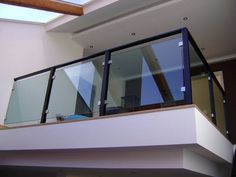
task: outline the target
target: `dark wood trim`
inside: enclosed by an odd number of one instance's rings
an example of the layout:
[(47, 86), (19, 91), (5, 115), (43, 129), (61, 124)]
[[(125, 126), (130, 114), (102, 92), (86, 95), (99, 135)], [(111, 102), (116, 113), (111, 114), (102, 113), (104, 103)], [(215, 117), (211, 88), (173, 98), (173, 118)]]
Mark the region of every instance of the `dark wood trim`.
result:
[(36, 9), (43, 10), (60, 13), (64, 14), (80, 16), (83, 15), (83, 10), (82, 6), (78, 6), (57, 1), (49, 0), (1, 0), (0, 3), (19, 6), (24, 7)]

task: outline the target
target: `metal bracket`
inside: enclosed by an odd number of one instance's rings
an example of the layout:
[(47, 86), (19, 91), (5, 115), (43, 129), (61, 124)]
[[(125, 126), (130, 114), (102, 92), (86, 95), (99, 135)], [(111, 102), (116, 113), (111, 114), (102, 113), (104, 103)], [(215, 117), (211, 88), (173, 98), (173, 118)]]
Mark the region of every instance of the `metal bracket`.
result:
[(11, 90), (12, 91), (16, 90), (15, 89), (16, 82), (14, 82)]
[(212, 78), (209, 76), (208, 75), (208, 79), (210, 82)]
[(212, 118), (216, 116), (215, 115), (213, 112), (211, 115)]
[(226, 100), (224, 98), (223, 103), (226, 104)]
[(54, 74), (52, 77), (52, 79), (53, 81), (56, 77)]
[(48, 108), (45, 112), (47, 115), (49, 112)]
[(183, 45), (183, 41), (180, 41), (178, 44), (179, 47), (182, 47)]
[(182, 91), (180, 92), (186, 92), (186, 87), (184, 86), (183, 87), (182, 86), (180, 90)]
[[(109, 59), (108, 64), (112, 64), (112, 60), (110, 60)], [(102, 66), (105, 66), (105, 62), (102, 62)]]
[[(101, 101), (99, 100), (97, 104), (99, 107), (101, 105)], [(106, 100), (105, 99), (104, 104), (108, 104), (108, 101)]]

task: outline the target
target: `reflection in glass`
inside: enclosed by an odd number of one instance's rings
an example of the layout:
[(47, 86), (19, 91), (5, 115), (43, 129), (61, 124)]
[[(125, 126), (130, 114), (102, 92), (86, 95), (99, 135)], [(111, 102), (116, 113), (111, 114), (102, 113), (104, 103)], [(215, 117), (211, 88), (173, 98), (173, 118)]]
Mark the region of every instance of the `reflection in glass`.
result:
[(102, 79), (103, 75), (103, 70), (102, 63), (104, 57), (100, 57), (98, 58), (94, 58), (93, 60), (74, 64), (66, 67), (57, 69), (55, 73), (55, 81), (54, 79), (49, 106), (49, 112), (47, 118), (51, 119), (54, 118), (58, 118), (67, 120), (71, 120), (97, 116), (99, 115), (99, 107), (97, 103), (100, 99)]
[(213, 83), (214, 99), (215, 104), (216, 120), (216, 124), (219, 130), (225, 135), (226, 135), (226, 125), (225, 120), (224, 103), (224, 98), (222, 93), (218, 86), (217, 86), (215, 81), (213, 78)]
[(5, 122), (6, 125), (13, 124), (21, 125), (32, 124), (40, 123), (41, 116), (43, 108), (44, 101), (46, 93), (49, 76), (49, 72), (47, 72), (42, 74), (21, 80), (15, 82), (14, 85), (7, 112)]
[(178, 38), (167, 39), (160, 42), (155, 41), (151, 43), (120, 51), (111, 54), (112, 65), (110, 67), (108, 91), (108, 97), (107, 114), (137, 110), (142, 110), (144, 107), (147, 108), (151, 105), (167, 106), (174, 105), (179, 101), (184, 100), (184, 95), (180, 88), (183, 86), (183, 71), (182, 48), (177, 45), (183, 38), (177, 37)]
[(209, 92), (208, 73), (207, 69), (202, 61), (196, 52), (190, 42), (189, 46), (190, 46), (189, 50), (190, 56), (190, 61), (191, 77), (192, 93), (192, 97), (193, 103), (197, 105), (200, 110), (206, 115), (209, 120), (212, 120), (211, 117), (210, 95)]

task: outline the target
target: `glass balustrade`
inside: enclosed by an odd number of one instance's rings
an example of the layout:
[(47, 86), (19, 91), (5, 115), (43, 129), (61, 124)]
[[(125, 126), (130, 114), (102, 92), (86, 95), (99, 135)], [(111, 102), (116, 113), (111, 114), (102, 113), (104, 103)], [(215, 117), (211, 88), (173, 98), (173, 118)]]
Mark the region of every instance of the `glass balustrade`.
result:
[(47, 118), (47, 122), (58, 120), (75, 120), (99, 116), (99, 107), (98, 103), (100, 99), (101, 89), (103, 74), (103, 68), (102, 64), (104, 61), (104, 56), (96, 57), (91, 60), (74, 64), (60, 68), (56, 69), (55, 74), (55, 78), (53, 81), (52, 89), (49, 104)]
[(225, 113), (225, 106), (224, 91), (222, 87), (219, 82), (214, 75), (203, 56), (201, 54), (199, 49), (197, 49), (196, 44), (194, 48), (193, 46), (193, 42), (192, 40), (189, 44), (189, 53), (190, 65), (191, 73), (190, 71), (191, 77), (192, 98), (192, 102), (197, 105), (199, 109), (203, 112), (210, 121), (212, 121), (221, 132), (223, 134), (227, 137), (227, 127)]
[(5, 125), (11, 126), (11, 124), (16, 125), (23, 125), (36, 124), (40, 123), (43, 107), (47, 88), (49, 76), (50, 72), (46, 72), (41, 74), (26, 78), (15, 82), (12, 91), (5, 120)]
[(5, 121), (5, 125), (22, 125), (73, 120), (78, 120), (107, 115), (135, 111), (188, 104), (195, 104), (209, 120), (216, 124), (219, 130), (225, 135), (227, 131), (227, 124), (225, 115), (225, 94), (223, 89), (215, 78), (204, 57), (191, 36), (189, 32), (185, 29), (182, 29), (156, 36), (115, 48), (78, 60), (60, 65), (22, 77), (16, 79), (10, 100)]
[(212, 113), (211, 109), (209, 83), (208, 76), (209, 78), (209, 72), (197, 53), (196, 52), (193, 47), (191, 43), (189, 43), (190, 68), (191, 80), (192, 95), (192, 99), (193, 103), (197, 105), (200, 110), (206, 115), (209, 120), (212, 120)]
[(108, 102), (106, 112), (106, 114), (110, 114), (138, 110), (168, 106), (179, 105), (184, 99), (184, 94), (180, 88), (184, 86), (183, 79), (183, 65), (182, 48), (178, 45), (183, 39), (179, 36), (168, 38), (161, 41), (155, 41), (130, 48), (121, 50), (111, 53), (111, 57), (112, 63), (110, 67), (108, 90)]
[(216, 82), (218, 82), (217, 80), (213, 79), (212, 78), (213, 84), (214, 101), (215, 109), (216, 125), (221, 132), (222, 132), (225, 136), (227, 132), (226, 127), (225, 117), (224, 98), (222, 91), (220, 87)]

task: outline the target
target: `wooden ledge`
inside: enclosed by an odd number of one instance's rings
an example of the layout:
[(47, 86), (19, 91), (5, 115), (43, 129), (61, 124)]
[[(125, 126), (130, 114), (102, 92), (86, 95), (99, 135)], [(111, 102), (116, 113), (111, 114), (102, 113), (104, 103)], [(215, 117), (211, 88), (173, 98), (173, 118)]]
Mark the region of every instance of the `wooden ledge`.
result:
[(64, 14), (80, 16), (83, 15), (83, 10), (82, 6), (70, 4), (65, 3), (54, 0), (1, 0), (0, 3), (19, 6), (24, 7), (36, 9), (43, 10), (60, 13)]
[(3, 125), (0, 125), (0, 129), (6, 129), (7, 127)]

